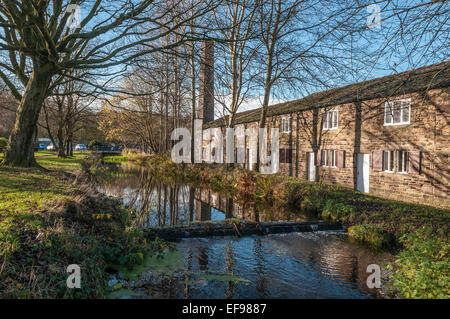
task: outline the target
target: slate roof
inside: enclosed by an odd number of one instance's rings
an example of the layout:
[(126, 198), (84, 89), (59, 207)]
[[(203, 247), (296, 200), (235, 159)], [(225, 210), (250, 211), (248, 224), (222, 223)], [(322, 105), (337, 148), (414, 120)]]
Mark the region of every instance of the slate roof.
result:
[[(443, 62), (395, 74), (344, 86), (315, 93), (300, 99), (278, 104), (270, 105), (267, 110), (267, 117), (292, 113), (303, 110), (333, 106), (341, 104), (387, 97), (445, 87), (450, 86), (450, 60)], [(260, 112), (261, 108), (237, 113), (235, 117), (235, 124), (239, 124), (259, 121)], [(204, 125), (204, 128), (224, 126), (227, 115)]]

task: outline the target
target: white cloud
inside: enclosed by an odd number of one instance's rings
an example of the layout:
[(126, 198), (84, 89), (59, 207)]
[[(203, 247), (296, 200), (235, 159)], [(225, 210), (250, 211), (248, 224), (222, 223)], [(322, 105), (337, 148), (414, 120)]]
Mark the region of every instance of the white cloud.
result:
[[(263, 101), (263, 96), (259, 96), (261, 97), (257, 97), (250, 100), (242, 103), (239, 109), (239, 112), (250, 110), (262, 107)], [(271, 105), (286, 102), (285, 100), (275, 99), (270, 99), (269, 101), (269, 105)]]
[[(249, 97), (245, 99), (240, 106), (238, 110), (238, 113), (245, 111), (256, 109), (262, 107), (263, 101), (263, 96), (257, 96), (255, 97)], [(223, 116), (220, 104), (216, 100), (216, 107), (215, 105), (216, 110), (215, 119), (217, 119)], [(275, 99), (270, 99), (269, 101), (269, 105), (271, 105), (286, 102), (285, 100)], [(230, 96), (225, 96), (227, 97), (221, 97), (221, 100), (225, 102), (226, 103), (230, 103), (228, 102), (232, 100)], [(216, 99), (218, 98), (216, 95)]]

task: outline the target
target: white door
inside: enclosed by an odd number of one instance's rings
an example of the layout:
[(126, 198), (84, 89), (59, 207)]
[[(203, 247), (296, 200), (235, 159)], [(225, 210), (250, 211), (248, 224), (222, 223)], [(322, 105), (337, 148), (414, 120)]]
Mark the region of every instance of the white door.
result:
[(308, 180), (311, 181), (316, 181), (316, 171), (315, 160), (315, 156), (314, 152), (310, 152), (309, 154), (308, 152)]
[(368, 193), (369, 191), (369, 172), (370, 158), (370, 154), (358, 154), (357, 161), (357, 190), (363, 192)]
[(252, 149), (248, 149), (248, 151), (249, 157), (248, 155), (249, 161), (249, 170), (253, 170), (253, 151)]

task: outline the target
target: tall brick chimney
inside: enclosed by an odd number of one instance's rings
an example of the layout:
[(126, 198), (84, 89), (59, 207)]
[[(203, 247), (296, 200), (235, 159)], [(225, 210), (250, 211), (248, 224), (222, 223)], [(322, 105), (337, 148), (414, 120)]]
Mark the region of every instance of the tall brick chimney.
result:
[(201, 57), (200, 65), (199, 88), (198, 118), (202, 120), (204, 124), (214, 120), (214, 40), (206, 40), (202, 42)]

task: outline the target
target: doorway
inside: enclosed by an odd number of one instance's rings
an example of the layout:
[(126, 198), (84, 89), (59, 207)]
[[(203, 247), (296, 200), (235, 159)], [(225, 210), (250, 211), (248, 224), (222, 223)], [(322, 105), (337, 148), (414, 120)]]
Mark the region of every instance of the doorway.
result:
[(370, 158), (370, 154), (358, 154), (357, 161), (357, 182), (356, 189), (359, 191), (367, 193), (369, 192), (369, 176)]
[(316, 181), (316, 171), (315, 160), (315, 156), (314, 152), (309, 152), (307, 155), (307, 161), (308, 165), (307, 170), (307, 179), (310, 181)]

